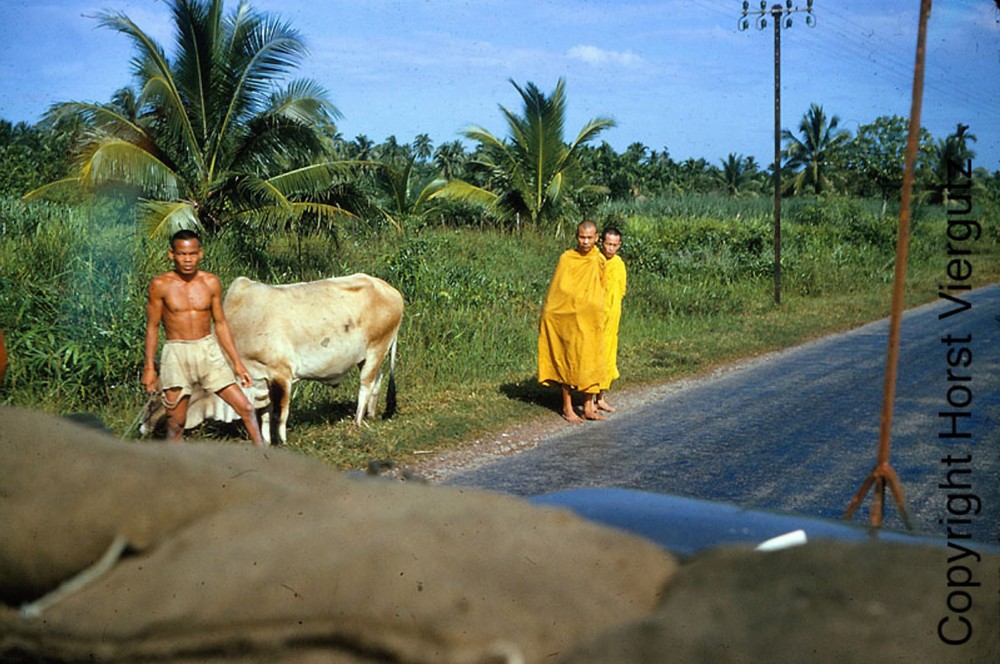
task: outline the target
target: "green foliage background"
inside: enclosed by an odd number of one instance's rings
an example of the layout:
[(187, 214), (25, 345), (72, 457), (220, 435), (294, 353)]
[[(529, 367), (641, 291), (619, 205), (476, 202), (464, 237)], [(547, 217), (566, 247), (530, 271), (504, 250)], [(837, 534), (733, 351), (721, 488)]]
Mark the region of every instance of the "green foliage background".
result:
[[(363, 272), (383, 277), (407, 298), (397, 374), (401, 410), (393, 420), (374, 420), (358, 432), (350, 423), (357, 383), (331, 388), (303, 382), (297, 387), (290, 426), (290, 446), (341, 467), (361, 467), (371, 458), (407, 459), (414, 453), (456, 444), (507, 423), (552, 415), (557, 396), (534, 381), (537, 319), (557, 256), (572, 240), (528, 228), (512, 231), (451, 225), (443, 219), (396, 228), (359, 223), (333, 232), (261, 234), (236, 225), (207, 241), (204, 268), (219, 275), (225, 286), (240, 274), (278, 283)], [(772, 216), (768, 200), (690, 197), (602, 205), (597, 214), (599, 225), (617, 225), (624, 233), (623, 255), (629, 270), (620, 362), (623, 377), (615, 389), (701, 372), (728, 360), (777, 348), (887, 315), (895, 252), (896, 214), (880, 215), (881, 200), (797, 198), (787, 204), (783, 232), (783, 304), (772, 304)], [(10, 198), (0, 199), (0, 326), (6, 335), (11, 361), (0, 401), (62, 413), (94, 412), (120, 435), (136, 436), (130, 428), (145, 398), (139, 379), (143, 355), (145, 289), (151, 276), (170, 268), (164, 244), (136, 232), (131, 200), (107, 196), (89, 205), (25, 204)], [(933, 299), (946, 261), (943, 207), (919, 207), (914, 212), (908, 285), (909, 304)], [(997, 216), (991, 199), (981, 199), (985, 236), (977, 245), (975, 285), (998, 278)], [(242, 431), (208, 426), (196, 434), (240, 441)]]

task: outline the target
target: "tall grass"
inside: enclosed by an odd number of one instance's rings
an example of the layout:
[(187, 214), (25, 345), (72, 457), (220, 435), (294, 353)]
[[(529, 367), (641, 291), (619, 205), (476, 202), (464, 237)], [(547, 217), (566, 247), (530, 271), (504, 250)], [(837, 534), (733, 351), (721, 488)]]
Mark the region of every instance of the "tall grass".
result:
[(5, 329), (12, 362), (7, 379), (9, 397), (22, 402), (41, 402), (61, 410), (85, 409), (107, 401), (136, 378), (135, 363), (142, 358), (144, 255), (133, 231), (126, 207), (106, 204), (88, 208), (39, 204), (29, 208), (7, 199), (0, 210), (3, 216), (3, 240), (0, 244), (0, 325)]
[[(572, 240), (525, 230), (515, 232), (440, 225), (404, 229), (341, 229), (339, 233), (265, 235), (236, 226), (206, 242), (204, 269), (217, 273), (225, 286), (240, 274), (278, 284), (362, 272), (385, 278), (406, 298), (397, 377), (400, 391), (400, 415), (356, 432), (350, 423), (357, 388), (356, 377), (336, 389), (305, 382), (296, 387), (290, 423), (290, 446), (341, 467), (359, 467), (372, 457), (396, 458), (466, 439), (501, 423), (545, 414), (559, 396), (534, 381), (538, 314), (559, 253), (570, 246)], [(783, 223), (783, 304), (772, 304), (772, 220), (769, 200), (704, 197), (607, 205), (596, 215), (600, 225), (615, 224), (624, 232), (622, 255), (629, 270), (619, 361), (622, 386), (690, 374), (737, 357), (770, 350), (885, 315), (894, 267), (895, 217), (878, 215), (879, 202), (830, 199), (789, 201)], [(151, 277), (169, 267), (165, 244), (136, 234), (128, 201), (107, 202), (91, 207), (27, 206), (12, 200), (0, 200), (0, 322), (12, 356), (0, 403), (28, 405), (55, 412), (90, 410), (124, 434), (144, 399), (139, 379), (143, 356), (145, 289)], [(944, 210), (923, 208), (914, 213), (908, 292), (911, 303), (933, 298), (945, 258)], [(999, 279), (996, 219), (983, 217), (988, 232), (979, 244), (978, 283)]]

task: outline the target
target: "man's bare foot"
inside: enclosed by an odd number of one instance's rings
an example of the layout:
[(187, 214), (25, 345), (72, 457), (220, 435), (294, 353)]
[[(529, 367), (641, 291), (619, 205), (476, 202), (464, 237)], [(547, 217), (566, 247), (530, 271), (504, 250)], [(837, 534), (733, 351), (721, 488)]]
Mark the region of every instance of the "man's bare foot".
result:
[(564, 412), (562, 414), (563, 419), (571, 423), (580, 423), (584, 420), (578, 416), (574, 411)]
[(608, 412), (615, 412), (617, 409), (611, 406), (605, 401), (603, 399), (597, 401), (596, 404), (598, 409)]
[(593, 402), (591, 402), (586, 406), (584, 408), (584, 419), (589, 420), (605, 420), (606, 418), (600, 414)]

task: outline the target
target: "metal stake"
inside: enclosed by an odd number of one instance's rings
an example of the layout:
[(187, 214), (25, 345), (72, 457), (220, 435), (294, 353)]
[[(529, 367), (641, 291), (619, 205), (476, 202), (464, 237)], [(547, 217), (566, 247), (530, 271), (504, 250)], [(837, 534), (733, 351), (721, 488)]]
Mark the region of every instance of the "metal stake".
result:
[(931, 9), (931, 0), (922, 0), (921, 5), (908, 134), (897, 243), (897, 249), (882, 407), (877, 459), (876, 464), (850, 502), (843, 517), (849, 520), (873, 483), (875, 487), (869, 525), (881, 528), (883, 513), (885, 488), (888, 484), (906, 527), (912, 528), (905, 506), (904, 492), (896, 474), (889, 463), (890, 443), (899, 349), (899, 342), (908, 254), (911, 196), (919, 138), (924, 75), (927, 24)]

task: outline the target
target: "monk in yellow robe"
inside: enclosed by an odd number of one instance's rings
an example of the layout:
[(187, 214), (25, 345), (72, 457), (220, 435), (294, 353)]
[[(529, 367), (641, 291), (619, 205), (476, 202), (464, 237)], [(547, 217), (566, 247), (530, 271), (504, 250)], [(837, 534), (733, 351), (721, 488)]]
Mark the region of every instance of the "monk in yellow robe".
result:
[(606, 377), (607, 363), (605, 356), (604, 331), (606, 298), (603, 272), (605, 259), (597, 247), (597, 228), (593, 222), (585, 221), (577, 227), (577, 246), (561, 255), (547, 293), (542, 312), (538, 344), (538, 381), (546, 385), (559, 384), (562, 391), (562, 415), (568, 422), (582, 422), (573, 407), (573, 391), (583, 393), (583, 415), (585, 419), (596, 420), (604, 419), (597, 409), (594, 399)]
[(618, 253), (621, 247), (622, 240), (620, 231), (613, 227), (608, 227), (602, 232), (600, 249), (605, 259), (606, 309), (605, 336), (605, 355), (607, 362), (605, 381), (601, 385), (597, 400), (598, 409), (613, 413), (616, 409), (607, 403), (606, 394), (610, 387), (611, 382), (620, 376), (617, 364), (618, 338), (622, 311), (622, 301), (626, 291), (627, 273), (625, 265)]

